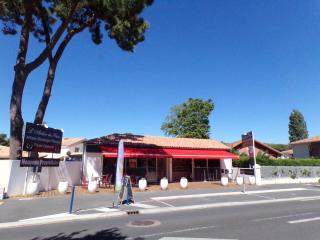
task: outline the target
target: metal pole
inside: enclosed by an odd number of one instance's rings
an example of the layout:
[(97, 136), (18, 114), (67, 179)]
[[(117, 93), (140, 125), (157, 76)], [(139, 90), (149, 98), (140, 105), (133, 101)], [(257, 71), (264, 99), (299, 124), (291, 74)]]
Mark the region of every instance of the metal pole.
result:
[(75, 186), (74, 184), (72, 187), (72, 193), (70, 201), (69, 212), (70, 215), (72, 212), (74, 198)]
[(254, 162), (254, 170), (255, 182), (257, 182), (256, 175), (256, 157), (255, 146), (254, 135), (252, 131), (253, 148)]

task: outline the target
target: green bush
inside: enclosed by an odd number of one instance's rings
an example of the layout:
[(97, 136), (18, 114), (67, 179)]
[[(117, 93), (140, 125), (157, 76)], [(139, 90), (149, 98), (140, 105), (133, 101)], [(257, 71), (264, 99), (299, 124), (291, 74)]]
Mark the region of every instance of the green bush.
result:
[[(320, 166), (320, 159), (274, 159), (265, 154), (258, 154), (256, 158), (257, 164), (261, 165), (262, 166)], [(248, 159), (250, 158), (245, 154), (241, 154), (240, 156), (240, 160), (233, 161), (233, 167), (247, 168), (248, 166), (253, 164), (253, 161)]]

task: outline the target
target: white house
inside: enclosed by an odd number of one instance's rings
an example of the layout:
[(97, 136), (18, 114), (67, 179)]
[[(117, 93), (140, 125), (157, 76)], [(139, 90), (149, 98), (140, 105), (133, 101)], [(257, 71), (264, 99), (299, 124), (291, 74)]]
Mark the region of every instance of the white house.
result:
[(308, 158), (312, 157), (319, 158), (320, 156), (320, 136), (316, 136), (314, 137), (297, 141), (291, 143), (293, 151), (293, 157), (296, 158)]

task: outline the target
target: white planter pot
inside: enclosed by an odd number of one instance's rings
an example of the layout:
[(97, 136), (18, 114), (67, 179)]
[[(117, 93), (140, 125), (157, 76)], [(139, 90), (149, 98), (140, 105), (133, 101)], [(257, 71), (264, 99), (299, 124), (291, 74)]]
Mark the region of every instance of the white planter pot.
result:
[(58, 188), (58, 192), (62, 194), (65, 194), (67, 192), (68, 188), (68, 182), (66, 181), (61, 181), (60, 183), (59, 181)]
[(147, 180), (145, 179), (140, 179), (138, 183), (139, 190), (143, 191), (146, 190), (147, 186)]
[(242, 185), (244, 181), (242, 176), (238, 176), (236, 179), (237, 186), (238, 185)]
[(92, 193), (97, 191), (97, 181), (93, 180), (95, 181), (89, 181), (88, 186), (88, 191)]
[(168, 189), (168, 179), (166, 178), (162, 178), (160, 181), (160, 186), (162, 190), (164, 190)]
[(188, 182), (187, 178), (183, 177), (180, 179), (180, 186), (182, 189), (186, 189), (188, 186)]
[(38, 192), (39, 186), (39, 182), (29, 182), (27, 186), (26, 193), (26, 194), (31, 195), (36, 194)]
[(255, 184), (255, 177), (253, 176), (249, 176), (249, 184), (251, 184), (251, 185)]
[(221, 177), (221, 185), (223, 186), (227, 186), (228, 184), (228, 177)]

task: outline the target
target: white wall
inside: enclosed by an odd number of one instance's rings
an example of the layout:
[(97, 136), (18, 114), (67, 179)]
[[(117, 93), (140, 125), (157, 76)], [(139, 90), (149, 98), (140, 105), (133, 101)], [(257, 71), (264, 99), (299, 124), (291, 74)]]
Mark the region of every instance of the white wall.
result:
[[(82, 162), (69, 162), (61, 161), (59, 167), (43, 167), (41, 173), (37, 174), (40, 181), (39, 191), (45, 191), (57, 189), (60, 180), (64, 180), (68, 181), (69, 185), (81, 185), (81, 174)], [(24, 194), (24, 189), (28, 186), (25, 183), (27, 177), (27, 183), (31, 182), (34, 174), (32, 171), (32, 168), (20, 167), (20, 160), (0, 160), (0, 186), (6, 188), (6, 192), (8, 196), (20, 195)]]
[(5, 188), (5, 192), (8, 188), (9, 180), (10, 176), (12, 161), (10, 160), (0, 160), (0, 188)]
[(308, 158), (310, 157), (309, 152), (309, 144), (307, 143), (303, 144), (299, 144), (295, 145), (297, 144), (292, 145), (293, 149), (293, 157), (296, 158)]

